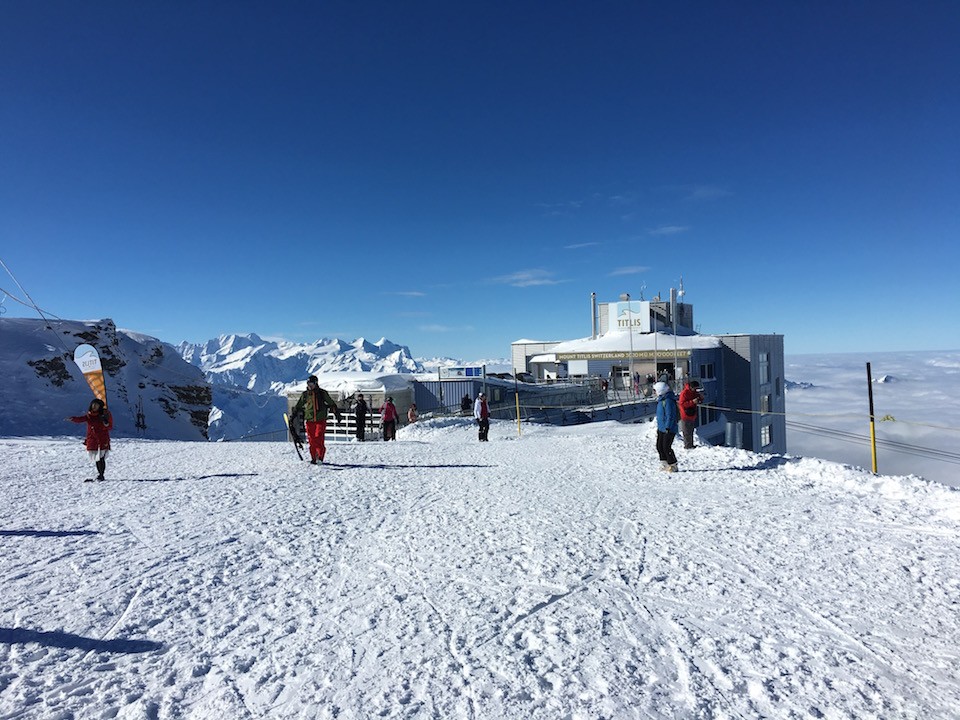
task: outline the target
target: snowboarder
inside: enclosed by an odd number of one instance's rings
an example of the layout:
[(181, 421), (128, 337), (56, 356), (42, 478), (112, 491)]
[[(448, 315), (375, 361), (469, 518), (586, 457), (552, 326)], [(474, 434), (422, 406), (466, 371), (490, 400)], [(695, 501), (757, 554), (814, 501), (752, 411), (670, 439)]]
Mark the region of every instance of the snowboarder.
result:
[(325, 455), (325, 435), (328, 413), (328, 408), (332, 410), (338, 423), (341, 422), (342, 417), (338, 407), (327, 391), (319, 387), (317, 377), (311, 375), (307, 382), (307, 390), (303, 392), (293, 410), (294, 425), (298, 425), (300, 417), (304, 419), (311, 459), (311, 464), (323, 463)]
[(480, 392), (474, 404), (474, 415), (477, 421), (479, 428), (479, 441), (483, 442), (488, 440), (488, 435), (490, 423), (489, 419), (490, 415), (484, 392)]
[(662, 469), (668, 472), (678, 472), (677, 460), (672, 445), (678, 429), (678, 408), (676, 396), (667, 383), (662, 381), (655, 384), (654, 388), (658, 398), (656, 413), (658, 431), (657, 436), (657, 449)]
[(365, 428), (369, 409), (362, 393), (358, 393), (354, 409), (354, 413), (356, 429), (355, 431), (357, 440), (362, 442), (365, 438)]
[(688, 380), (680, 394), (678, 401), (679, 411), (679, 423), (684, 442), (684, 449), (694, 449), (694, 433), (698, 412), (698, 404), (702, 402), (704, 398), (698, 380)]
[(78, 424), (86, 422), (87, 426), (85, 445), (90, 457), (94, 461), (98, 474), (96, 480), (103, 481), (106, 464), (105, 460), (110, 449), (110, 437), (109, 433), (113, 426), (112, 416), (101, 399), (96, 398), (91, 401), (87, 413), (82, 416), (72, 416), (64, 419)]
[(392, 397), (387, 397), (385, 402), (381, 409), (381, 425), (383, 432), (383, 441), (396, 440), (397, 421), (399, 416)]

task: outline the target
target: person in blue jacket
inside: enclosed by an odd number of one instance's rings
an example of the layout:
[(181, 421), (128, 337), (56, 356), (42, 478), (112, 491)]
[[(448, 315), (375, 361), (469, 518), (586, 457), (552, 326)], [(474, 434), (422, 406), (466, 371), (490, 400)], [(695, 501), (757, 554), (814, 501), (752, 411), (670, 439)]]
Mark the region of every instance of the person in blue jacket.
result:
[(661, 468), (668, 472), (678, 472), (677, 460), (672, 445), (678, 430), (679, 411), (676, 397), (667, 383), (660, 381), (653, 386), (658, 398), (656, 413), (657, 425), (657, 449), (661, 463)]

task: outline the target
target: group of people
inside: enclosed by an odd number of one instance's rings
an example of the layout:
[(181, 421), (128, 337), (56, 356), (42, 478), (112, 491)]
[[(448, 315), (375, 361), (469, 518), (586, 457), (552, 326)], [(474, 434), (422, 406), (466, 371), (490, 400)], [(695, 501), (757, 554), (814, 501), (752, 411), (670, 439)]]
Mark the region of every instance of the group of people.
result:
[[(693, 439), (699, 405), (705, 399), (697, 380), (688, 380), (678, 398), (664, 379), (653, 385), (657, 398), (656, 418), (657, 424), (657, 449), (662, 469), (672, 473), (678, 470), (677, 458), (672, 446), (678, 432), (682, 433), (685, 449), (694, 448)], [(320, 387), (316, 376), (310, 375), (306, 388), (292, 410), (291, 431), (297, 439), (295, 428), (302, 422), (308, 442), (311, 464), (323, 463), (326, 453), (325, 440), (328, 412), (332, 411), (338, 423), (342, 421), (342, 411), (327, 391)], [(106, 458), (110, 449), (110, 431), (113, 427), (113, 418), (103, 400), (96, 398), (91, 401), (86, 415), (66, 417), (68, 421), (87, 424), (85, 446), (97, 470), (97, 480), (105, 480)], [(473, 403), (473, 415), (478, 427), (479, 442), (488, 442), (490, 423), (490, 412), (485, 393), (481, 391)], [(384, 441), (395, 440), (399, 415), (392, 397), (387, 397), (381, 409), (381, 423)], [(357, 393), (354, 408), (357, 441), (364, 441), (368, 415), (370, 411), (362, 393)], [(416, 422), (418, 418), (416, 404), (411, 404), (407, 414), (408, 423)], [(461, 403), (461, 409), (465, 414), (470, 406), (470, 397), (465, 395)]]
[[(302, 394), (293, 410), (293, 418), (298, 421), (301, 415), (306, 422), (306, 430), (312, 464), (322, 463), (326, 452), (324, 439), (328, 409), (334, 412), (337, 422), (341, 422), (342, 416), (341, 411), (331, 396), (318, 385), (317, 376), (310, 376), (307, 383), (307, 390)], [(380, 410), (381, 416), (380, 425), (384, 441), (396, 440), (397, 429), (400, 416), (392, 397), (388, 396)], [(354, 403), (355, 436), (358, 441), (365, 442), (368, 419), (372, 414), (363, 393), (357, 393)], [(407, 423), (415, 423), (418, 419), (416, 404), (412, 402), (407, 412)]]
[(657, 423), (657, 441), (656, 445), (662, 469), (669, 472), (678, 472), (677, 458), (672, 446), (678, 431), (682, 433), (685, 449), (692, 449), (694, 445), (694, 429), (696, 425), (699, 404), (703, 402), (704, 397), (697, 380), (688, 380), (678, 398), (665, 380), (654, 383), (654, 389), (657, 395), (656, 419)]

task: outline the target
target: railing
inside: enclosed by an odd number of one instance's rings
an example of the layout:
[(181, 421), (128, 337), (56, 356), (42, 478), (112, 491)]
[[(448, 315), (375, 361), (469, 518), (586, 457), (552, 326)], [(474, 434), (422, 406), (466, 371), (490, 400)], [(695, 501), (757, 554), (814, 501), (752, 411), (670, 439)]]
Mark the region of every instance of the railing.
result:
[[(342, 421), (338, 422), (334, 419), (329, 418), (326, 427), (325, 438), (326, 442), (347, 442), (356, 441), (356, 433), (357, 427), (356, 418), (350, 410), (342, 410)], [(365, 440), (382, 440), (382, 432), (380, 426), (381, 414), (372, 411), (367, 414), (365, 425)]]

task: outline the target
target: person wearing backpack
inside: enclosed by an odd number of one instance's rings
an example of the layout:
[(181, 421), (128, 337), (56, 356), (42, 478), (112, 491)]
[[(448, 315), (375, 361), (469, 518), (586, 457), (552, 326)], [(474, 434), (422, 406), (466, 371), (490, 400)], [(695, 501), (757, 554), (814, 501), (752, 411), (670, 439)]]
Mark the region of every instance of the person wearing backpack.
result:
[(293, 410), (292, 416), (296, 425), (301, 418), (305, 423), (305, 428), (310, 450), (311, 464), (323, 463), (325, 455), (325, 436), (328, 413), (328, 407), (334, 413), (337, 423), (341, 422), (342, 415), (336, 403), (325, 389), (319, 388), (318, 379), (315, 375), (311, 375), (307, 382), (307, 389), (301, 395)]
[(698, 380), (688, 380), (680, 394), (678, 401), (679, 411), (679, 424), (683, 437), (685, 450), (694, 448), (694, 431), (698, 414), (698, 406), (703, 400), (703, 395)]
[(657, 425), (657, 449), (661, 464), (661, 469), (668, 472), (678, 472), (678, 466), (676, 457), (672, 447), (678, 428), (678, 420), (679, 412), (676, 396), (667, 383), (662, 381), (655, 384), (654, 388), (658, 398), (656, 413)]

